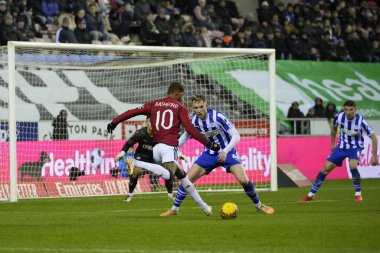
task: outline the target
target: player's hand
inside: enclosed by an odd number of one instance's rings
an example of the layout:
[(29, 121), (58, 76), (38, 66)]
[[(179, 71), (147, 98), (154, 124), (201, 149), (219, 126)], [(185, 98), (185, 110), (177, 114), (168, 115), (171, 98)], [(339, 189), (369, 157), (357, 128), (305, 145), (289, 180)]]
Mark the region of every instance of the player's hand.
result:
[(373, 166), (377, 166), (378, 164), (378, 157), (376, 156), (372, 156), (371, 161), (371, 165)]
[(107, 132), (112, 134), (114, 130), (116, 127), (116, 125), (111, 122), (111, 124), (110, 122), (107, 126)]
[(214, 151), (219, 151), (220, 149), (220, 147), (218, 143), (209, 142), (206, 146), (208, 148)]
[(218, 155), (219, 159), (218, 161), (222, 163), (225, 162), (225, 161), (227, 157), (227, 155), (225, 151), (221, 151)]
[(335, 147), (336, 148), (335, 144), (332, 144), (330, 148), (332, 152), (333, 150), (334, 152)]
[(180, 154), (179, 159), (183, 160), (187, 163), (189, 163), (189, 161), (188, 157), (182, 154)]

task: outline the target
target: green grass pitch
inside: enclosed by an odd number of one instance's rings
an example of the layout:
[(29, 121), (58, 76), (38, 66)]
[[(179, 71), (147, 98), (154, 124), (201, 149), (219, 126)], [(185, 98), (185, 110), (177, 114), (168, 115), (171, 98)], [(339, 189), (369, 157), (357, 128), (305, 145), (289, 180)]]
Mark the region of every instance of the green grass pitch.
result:
[[(309, 188), (281, 188), (276, 192), (259, 192), (262, 201), (274, 207), (275, 215), (265, 215), (256, 211), (251, 202), (243, 192), (204, 192), (200, 194), (208, 204), (213, 206), (214, 214), (207, 218), (190, 198), (186, 199), (178, 215), (173, 217), (159, 217), (160, 213), (167, 210), (171, 205), (164, 194), (136, 195), (131, 203), (122, 202), (123, 196), (84, 198), (21, 200), (15, 203), (0, 203), (0, 252), (65, 253), (88, 252), (93, 253), (152, 252), (167, 253), (182, 252), (186, 253), (201, 252), (259, 252), (302, 253), (341, 252), (347, 253), (380, 252), (380, 180), (363, 180), (363, 202), (355, 202), (353, 198), (353, 186), (351, 180), (335, 181), (331, 180), (325, 182), (314, 201), (306, 203), (298, 203), (297, 199), (306, 194)], [(240, 212), (236, 220), (222, 220), (218, 213), (219, 206), (226, 201), (232, 201), (238, 205)]]

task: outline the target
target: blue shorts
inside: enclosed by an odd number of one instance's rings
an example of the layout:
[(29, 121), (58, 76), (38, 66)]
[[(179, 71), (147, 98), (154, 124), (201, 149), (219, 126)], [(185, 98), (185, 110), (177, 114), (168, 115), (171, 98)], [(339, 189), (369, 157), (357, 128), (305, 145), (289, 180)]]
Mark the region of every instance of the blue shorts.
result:
[(212, 155), (204, 151), (201, 155), (194, 163), (206, 170), (206, 174), (209, 174), (211, 171), (220, 166), (224, 167), (227, 171), (229, 173), (231, 173), (230, 170), (231, 167), (237, 164), (241, 164), (241, 162), (237, 153), (235, 149), (226, 154), (228, 155), (227, 156), (226, 161), (222, 163), (218, 162), (219, 159), (218, 155)]
[(343, 161), (345, 158), (349, 158), (349, 160), (354, 159), (360, 161), (360, 155), (362, 150), (360, 147), (348, 149), (342, 149), (337, 147), (330, 155), (327, 159), (329, 161), (335, 164), (340, 167), (341, 166), (342, 166)]

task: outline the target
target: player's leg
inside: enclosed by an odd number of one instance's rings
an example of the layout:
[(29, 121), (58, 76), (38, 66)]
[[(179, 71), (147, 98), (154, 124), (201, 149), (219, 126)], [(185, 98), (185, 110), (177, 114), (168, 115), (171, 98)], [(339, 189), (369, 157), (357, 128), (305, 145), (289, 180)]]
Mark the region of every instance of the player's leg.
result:
[(348, 151), (349, 166), (352, 177), (351, 179), (354, 185), (355, 193), (355, 201), (362, 201), (361, 188), (361, 179), (360, 174), (358, 170), (358, 168), (360, 157), (361, 149), (359, 148), (355, 148)]
[[(189, 180), (193, 183), (205, 174), (206, 172), (203, 168), (198, 165), (199, 164), (194, 163), (191, 167), (188, 173)], [(178, 189), (178, 191), (175, 199), (174, 202), (172, 210), (174, 210), (178, 211), (179, 208), (181, 204), (184, 200), (186, 198), (187, 194), (186, 190), (183, 188), (182, 183), (181, 185)]]
[(240, 163), (236, 164), (229, 168), (229, 170), (235, 177), (242, 186), (247, 196), (252, 200), (256, 207), (258, 211), (262, 211), (264, 213), (268, 214), (272, 214), (274, 213), (274, 209), (272, 207), (262, 204), (253, 183), (248, 177), (244, 169)]
[(304, 198), (299, 199), (300, 202), (304, 202), (313, 200), (313, 199), (316, 194), (318, 190), (322, 185), (325, 180), (326, 176), (337, 166), (336, 164), (328, 160), (327, 160), (323, 168), (318, 174), (315, 179), (308, 194), (303, 197)]
[(142, 161), (136, 160), (135, 161), (135, 166), (143, 168), (153, 173), (158, 176), (160, 176), (166, 180), (169, 180), (170, 178), (170, 174), (167, 169), (157, 164), (150, 163)]
[(153, 155), (156, 162), (162, 162), (163, 167), (164, 167), (177, 177), (181, 182), (182, 186), (186, 191), (194, 200), (203, 211), (208, 215), (212, 214), (211, 208), (205, 203), (192, 183), (189, 179), (186, 173), (176, 162), (178, 159), (178, 148), (167, 145), (161, 143), (154, 146), (153, 151)]
[(351, 179), (354, 185), (355, 193), (355, 201), (362, 201), (361, 188), (361, 179), (360, 174), (357, 168), (358, 167), (359, 161), (355, 159), (350, 159), (349, 164), (350, 170), (352, 177)]
[(168, 195), (168, 199), (174, 201), (175, 198), (173, 194), (173, 180), (168, 179), (170, 180), (165, 180), (165, 186), (167, 190)]
[(133, 192), (137, 184), (138, 180), (138, 178), (142, 175), (142, 171), (141, 168), (137, 167), (134, 170), (133, 174), (130, 175), (130, 177), (128, 187), (128, 194), (124, 201), (129, 202), (133, 199)]
[[(178, 214), (181, 203), (183, 202), (187, 195), (187, 191), (183, 188), (182, 184), (181, 184), (178, 189), (173, 205), (171, 209), (161, 214), (160, 216), (169, 216), (176, 215)], [(194, 182), (206, 173), (206, 172), (203, 168), (198, 165), (194, 163), (191, 167), (188, 172), (188, 177), (191, 182)]]

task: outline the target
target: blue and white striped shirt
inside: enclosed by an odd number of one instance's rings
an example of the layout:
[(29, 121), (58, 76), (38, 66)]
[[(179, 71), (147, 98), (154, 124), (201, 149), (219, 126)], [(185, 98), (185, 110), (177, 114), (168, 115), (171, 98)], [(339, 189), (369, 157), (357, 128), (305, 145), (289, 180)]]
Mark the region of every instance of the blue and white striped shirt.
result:
[(335, 128), (340, 128), (340, 135), (338, 145), (339, 148), (344, 149), (356, 148), (358, 147), (363, 148), (364, 142), (364, 137), (363, 139), (364, 132), (368, 136), (372, 135), (374, 132), (370, 125), (367, 122), (360, 114), (356, 113), (355, 118), (351, 121), (348, 120), (344, 112), (341, 112), (334, 117), (334, 121), (333, 123)]
[[(233, 123), (222, 113), (217, 111), (213, 109), (208, 109), (208, 114), (207, 118), (203, 122), (196, 114), (192, 118), (192, 122), (195, 128), (210, 141), (219, 144), (222, 151), (230, 142), (232, 137), (227, 131), (234, 127)], [(218, 152), (213, 151), (205, 147), (205, 151), (211, 154), (217, 154)]]

